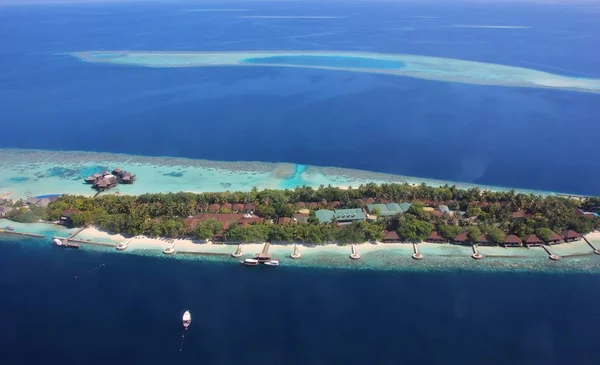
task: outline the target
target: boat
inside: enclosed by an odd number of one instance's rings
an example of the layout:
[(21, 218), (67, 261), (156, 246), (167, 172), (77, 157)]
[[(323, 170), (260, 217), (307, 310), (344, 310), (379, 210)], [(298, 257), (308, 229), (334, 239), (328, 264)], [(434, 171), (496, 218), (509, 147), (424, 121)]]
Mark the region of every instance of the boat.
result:
[(269, 260), (271, 261), (267, 261), (263, 262), (264, 265), (271, 266), (279, 266), (279, 261), (277, 260)]
[(163, 253), (169, 255), (175, 253), (175, 244), (172, 245), (164, 250), (163, 249)]
[(54, 239), (53, 237), (53, 242), (58, 246), (62, 246), (63, 244), (63, 243), (60, 239), (55, 237)]
[(183, 327), (186, 329), (188, 328), (191, 323), (191, 315), (189, 311), (185, 311), (182, 318)]
[(10, 226), (6, 226), (5, 229), (8, 231), (14, 231), (14, 227)]
[(255, 259), (252, 259), (248, 258), (244, 260), (240, 260), (239, 262), (244, 265), (251, 266), (257, 266), (259, 263), (259, 261)]
[(128, 243), (131, 241), (129, 240), (125, 241), (124, 241), (120, 243), (116, 246), (116, 249), (122, 251), (120, 250), (124, 250), (128, 247)]

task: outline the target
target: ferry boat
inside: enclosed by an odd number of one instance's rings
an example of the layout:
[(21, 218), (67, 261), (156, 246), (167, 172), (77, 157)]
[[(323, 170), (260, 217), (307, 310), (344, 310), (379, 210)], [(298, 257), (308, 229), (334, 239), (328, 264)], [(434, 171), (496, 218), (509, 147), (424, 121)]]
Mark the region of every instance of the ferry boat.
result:
[(271, 261), (267, 261), (263, 262), (264, 265), (271, 266), (279, 266), (279, 261), (277, 260), (269, 260)]
[(182, 318), (183, 327), (186, 329), (188, 328), (191, 323), (191, 315), (189, 311), (185, 311)]
[(240, 260), (239, 262), (244, 265), (251, 266), (257, 266), (259, 263), (259, 261), (255, 259), (252, 259), (248, 258), (244, 260)]

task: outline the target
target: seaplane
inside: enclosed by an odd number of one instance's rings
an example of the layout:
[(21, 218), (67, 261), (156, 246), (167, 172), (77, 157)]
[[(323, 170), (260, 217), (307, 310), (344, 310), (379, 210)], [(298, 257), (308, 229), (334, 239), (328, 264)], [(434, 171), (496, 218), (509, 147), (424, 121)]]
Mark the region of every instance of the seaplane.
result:
[(185, 311), (182, 318), (182, 323), (184, 328), (187, 329), (191, 323), (191, 315), (189, 311)]

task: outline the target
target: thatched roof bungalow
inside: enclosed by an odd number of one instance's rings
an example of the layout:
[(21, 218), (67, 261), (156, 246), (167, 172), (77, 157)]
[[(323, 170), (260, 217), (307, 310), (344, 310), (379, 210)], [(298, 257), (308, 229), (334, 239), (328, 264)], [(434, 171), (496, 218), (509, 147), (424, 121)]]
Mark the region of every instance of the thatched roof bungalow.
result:
[(385, 243), (396, 243), (401, 242), (400, 238), (396, 231), (385, 231), (383, 241)]
[(524, 239), (524, 243), (530, 247), (541, 246), (545, 243), (535, 234), (531, 234)]
[(521, 247), (523, 244), (521, 239), (515, 235), (513, 234), (509, 235), (506, 235), (504, 241), (504, 246), (507, 247)]
[(445, 238), (440, 235), (439, 232), (435, 231), (433, 231), (426, 237), (425, 242), (436, 243), (444, 243), (448, 242)]
[(583, 236), (579, 233), (573, 230), (566, 230), (562, 232), (564, 242), (571, 242), (581, 240)]

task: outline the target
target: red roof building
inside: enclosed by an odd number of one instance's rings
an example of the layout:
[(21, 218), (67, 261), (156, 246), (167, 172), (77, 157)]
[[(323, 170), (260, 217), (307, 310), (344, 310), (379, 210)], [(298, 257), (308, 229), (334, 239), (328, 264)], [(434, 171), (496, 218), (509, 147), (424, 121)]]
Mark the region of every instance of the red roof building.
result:
[(396, 231), (385, 231), (383, 241), (385, 243), (399, 242), (401, 241)]
[(448, 241), (440, 235), (439, 232), (435, 231), (434, 231), (430, 233), (425, 240), (426, 242), (437, 243), (444, 243)]
[(253, 204), (249, 203), (248, 203), (244, 205), (244, 210), (249, 211), (253, 211), (255, 208)]
[(299, 210), (301, 209), (305, 209), (306, 207), (306, 203), (302, 202), (298, 202), (296, 203), (295, 204), (295, 208)]
[(548, 239), (548, 244), (558, 244), (563, 242), (563, 237), (560, 235), (554, 232), (552, 232), (549, 241)]
[(522, 245), (522, 240), (518, 237), (515, 235), (506, 235), (504, 241), (504, 246), (507, 247), (521, 247)]
[(286, 217), (279, 217), (277, 223), (280, 224), (292, 224), (297, 222), (292, 218)]
[(218, 204), (210, 204), (208, 207), (208, 211), (211, 212), (218, 212), (220, 209), (220, 205)]
[(477, 243), (483, 245), (488, 245), (490, 244), (490, 240), (487, 234), (481, 234)]
[(188, 230), (195, 229), (197, 225), (198, 225), (210, 219), (215, 219), (223, 224), (223, 229), (228, 229), (229, 225), (244, 218), (242, 214), (233, 214), (211, 213), (203, 213), (194, 216), (191, 218), (187, 218), (183, 221), (185, 225)]
[(308, 202), (308, 207), (311, 209), (315, 209), (319, 207), (319, 204), (315, 202), (310, 202), (309, 204)]
[(232, 205), (232, 210), (235, 212), (239, 212), (244, 210), (244, 204), (238, 203)]
[(466, 232), (461, 232), (455, 237), (453, 241), (457, 243), (464, 244), (468, 242), (469, 242)]
[(229, 203), (226, 203), (221, 205), (220, 209), (232, 210), (233, 205)]
[(581, 240), (583, 236), (579, 233), (573, 230), (566, 230), (562, 232), (563, 236), (563, 240), (566, 242), (571, 242), (579, 240)]
[(515, 219), (525, 219), (532, 218), (533, 216), (531, 213), (523, 211), (524, 210), (519, 210), (512, 213), (512, 218)]
[(535, 234), (531, 234), (525, 238), (524, 243), (528, 246), (539, 246), (543, 245), (543, 241)]

